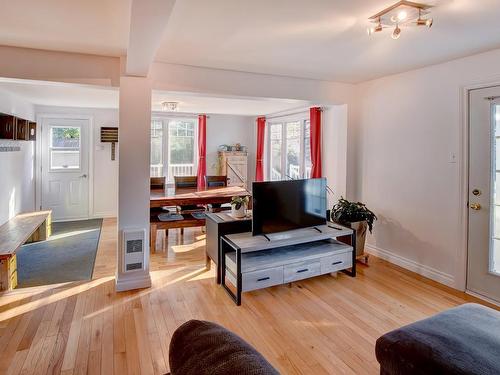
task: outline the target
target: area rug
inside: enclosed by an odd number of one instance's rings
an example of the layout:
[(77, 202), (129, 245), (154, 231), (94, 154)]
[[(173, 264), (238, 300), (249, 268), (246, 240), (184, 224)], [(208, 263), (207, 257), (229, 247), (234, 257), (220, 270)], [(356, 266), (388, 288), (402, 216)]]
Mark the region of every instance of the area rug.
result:
[(46, 241), (23, 245), (17, 252), (18, 288), (84, 280), (90, 280), (92, 276), (102, 224), (102, 219), (52, 223), (52, 236)]

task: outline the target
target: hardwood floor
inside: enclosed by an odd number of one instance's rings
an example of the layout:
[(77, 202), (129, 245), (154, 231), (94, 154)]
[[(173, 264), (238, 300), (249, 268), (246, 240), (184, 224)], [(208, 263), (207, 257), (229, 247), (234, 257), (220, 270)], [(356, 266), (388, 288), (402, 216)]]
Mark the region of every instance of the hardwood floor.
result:
[(376, 374), (379, 370), (374, 353), (375, 340), (385, 332), (459, 304), (476, 299), (372, 257), (369, 266), (360, 265), (355, 279), (341, 273), (335, 278), (329, 275), (294, 283), (291, 287), (281, 286), (243, 294), (243, 306), (237, 307), (214, 281), (214, 270), (206, 271), (204, 252), (205, 235), (198, 229), (186, 229), (184, 237), (174, 230), (169, 235), (167, 252), (151, 255), (152, 288), (132, 292), (114, 293), (116, 239), (116, 220), (106, 219), (103, 227), (92, 281), (27, 289), (3, 294), (0, 298), (0, 373), (19, 374), (84, 374), (160, 374), (168, 372), (168, 348), (171, 335), (180, 324), (193, 318), (215, 321), (232, 330), (247, 340), (284, 374), (332, 374), (343, 373)]

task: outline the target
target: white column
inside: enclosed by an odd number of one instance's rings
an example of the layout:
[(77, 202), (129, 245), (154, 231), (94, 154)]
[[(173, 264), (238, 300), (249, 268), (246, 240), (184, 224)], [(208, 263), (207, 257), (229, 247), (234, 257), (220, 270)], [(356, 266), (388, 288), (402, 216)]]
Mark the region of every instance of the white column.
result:
[[(119, 120), (119, 180), (118, 193), (119, 197), (118, 204), (118, 238), (116, 284), (116, 290), (121, 291), (152, 286), (149, 271), (149, 219), (150, 137), (151, 115), (151, 82), (148, 78), (140, 77), (120, 77)], [(125, 250), (123, 244), (123, 231), (144, 231), (143, 253), (141, 257), (143, 264), (143, 269), (126, 272), (124, 268)]]

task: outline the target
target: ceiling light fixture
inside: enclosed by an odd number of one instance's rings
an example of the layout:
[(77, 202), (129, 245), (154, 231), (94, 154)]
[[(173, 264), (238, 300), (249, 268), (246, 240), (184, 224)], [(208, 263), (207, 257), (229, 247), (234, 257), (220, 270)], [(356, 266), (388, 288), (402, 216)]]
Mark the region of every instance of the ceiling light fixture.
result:
[(425, 4), (402, 0), (376, 14), (368, 19), (369, 21), (377, 25), (367, 28), (368, 35), (371, 35), (376, 32), (382, 31), (383, 28), (393, 28), (392, 38), (397, 40), (400, 36), (402, 26), (427, 26), (429, 29), (433, 24), (433, 18), (425, 18), (425, 16), (429, 14), (432, 6)]
[(178, 110), (178, 102), (163, 102), (161, 103), (162, 107), (162, 110), (165, 111), (174, 112)]

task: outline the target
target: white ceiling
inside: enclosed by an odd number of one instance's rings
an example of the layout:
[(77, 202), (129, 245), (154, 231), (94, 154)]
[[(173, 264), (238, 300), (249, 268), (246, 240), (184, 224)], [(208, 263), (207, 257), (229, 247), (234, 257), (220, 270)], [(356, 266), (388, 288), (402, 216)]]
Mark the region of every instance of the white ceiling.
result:
[[(177, 0), (167, 24), (156, 60), (166, 62), (225, 69), (348, 82), (358, 82), (500, 47), (500, 0), (428, 0), (427, 3), (436, 5), (432, 13), (435, 21), (432, 29), (420, 28), (403, 29), (401, 39), (393, 41), (388, 30), (370, 37), (366, 35), (367, 18), (397, 0), (203, 0)], [(127, 52), (131, 0), (94, 0), (78, 1), (56, 0), (26, 0), (22, 1), (0, 0), (2, 19), (0, 26), (0, 44), (118, 56)]]
[(125, 55), (128, 42), (128, 36), (130, 20), (130, 8), (131, 0), (84, 0), (80, 1), (62, 0), (0, 0), (0, 6), (2, 17), (0, 24), (0, 45), (5, 45), (50, 50), (64, 51), (113, 56)]
[[(115, 109), (119, 107), (119, 93), (117, 89), (72, 84), (52, 83), (47, 82), (0, 79), (0, 90), (8, 92), (13, 95), (36, 105), (87, 108), (111, 108)], [(312, 104), (306, 101), (259, 98), (252, 98), (246, 97), (242, 98), (230, 97), (204, 96), (196, 94), (153, 91), (152, 98), (152, 111), (162, 111), (162, 101), (174, 101), (179, 103), (178, 112), (193, 113), (227, 114), (251, 116), (265, 115), (297, 108), (302, 108)]]

